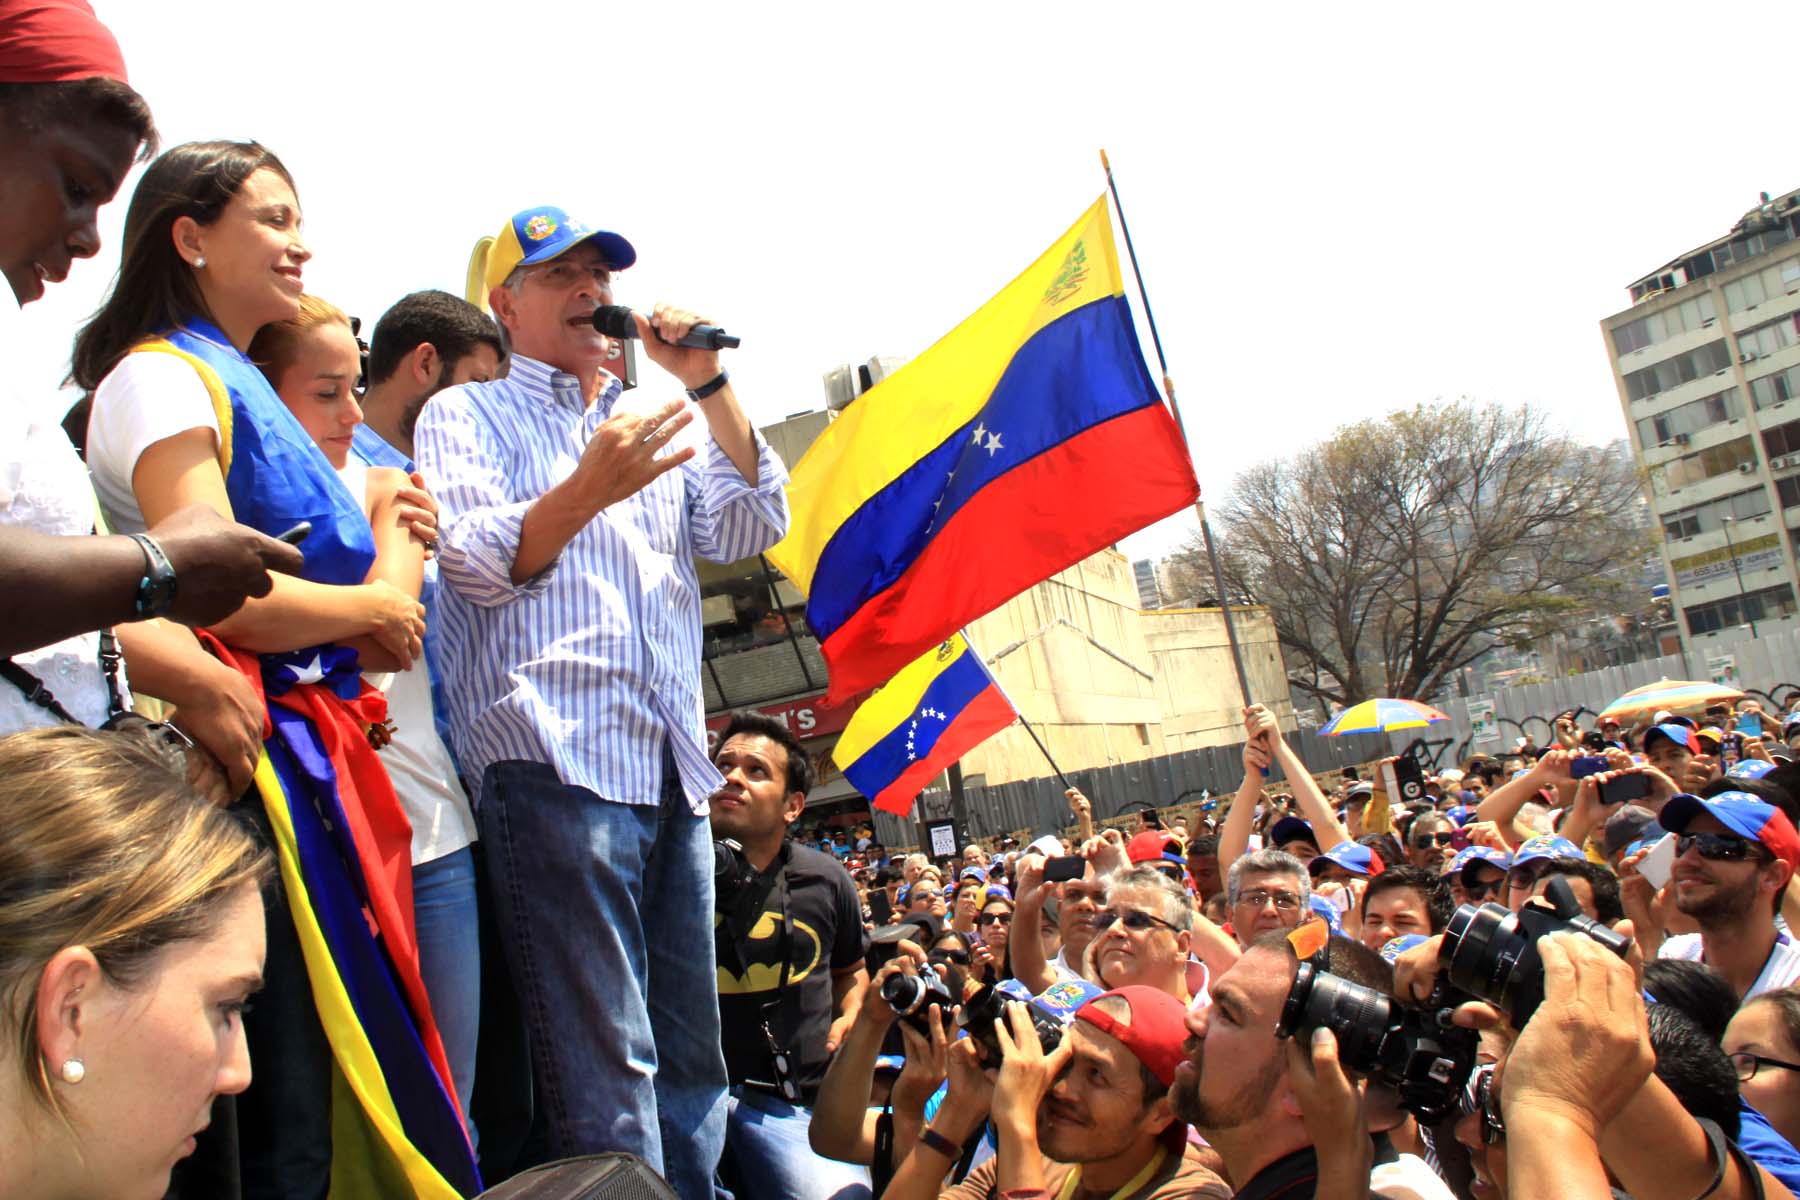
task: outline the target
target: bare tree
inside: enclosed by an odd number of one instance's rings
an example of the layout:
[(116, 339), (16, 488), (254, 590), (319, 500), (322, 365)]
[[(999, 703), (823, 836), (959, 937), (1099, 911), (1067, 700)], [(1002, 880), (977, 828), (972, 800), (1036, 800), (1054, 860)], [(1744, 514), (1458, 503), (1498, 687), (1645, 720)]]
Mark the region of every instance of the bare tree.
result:
[[(1291, 458), (1261, 463), (1242, 473), (1218, 511), (1226, 584), (1232, 598), (1269, 605), (1296, 688), (1328, 702), (1350, 703), (1377, 695), (1428, 698), (1454, 673), (1500, 643), (1527, 644), (1573, 614), (1604, 606), (1619, 564), (1643, 557), (1648, 545), (1638, 480), (1627, 457), (1577, 443), (1550, 428), (1543, 413), (1464, 400), (1398, 412), (1341, 428), (1325, 441)], [(1176, 578), (1199, 596), (1212, 596), (1202, 550), (1191, 544)]]

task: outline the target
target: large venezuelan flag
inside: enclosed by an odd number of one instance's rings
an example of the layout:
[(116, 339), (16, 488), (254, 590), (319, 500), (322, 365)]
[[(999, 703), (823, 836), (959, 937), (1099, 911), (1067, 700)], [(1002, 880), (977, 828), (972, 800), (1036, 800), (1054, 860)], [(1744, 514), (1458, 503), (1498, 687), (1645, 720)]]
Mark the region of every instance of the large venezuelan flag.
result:
[(1017, 715), (965, 638), (958, 634), (905, 667), (893, 680), (860, 706), (841, 735), (832, 755), (849, 781), (878, 808), (901, 815), (907, 814), (915, 797), (928, 782), (974, 746), (1012, 723)]
[(789, 535), (767, 554), (808, 595), (807, 616), (829, 666), (832, 703), (877, 685), (964, 625), (1052, 574), (1197, 499), (1198, 487), (1188, 454), (1142, 360), (1124, 293), (1104, 196), (1047, 251), (996, 297), (913, 361), (848, 407), (795, 466), (788, 489), (792, 518)]

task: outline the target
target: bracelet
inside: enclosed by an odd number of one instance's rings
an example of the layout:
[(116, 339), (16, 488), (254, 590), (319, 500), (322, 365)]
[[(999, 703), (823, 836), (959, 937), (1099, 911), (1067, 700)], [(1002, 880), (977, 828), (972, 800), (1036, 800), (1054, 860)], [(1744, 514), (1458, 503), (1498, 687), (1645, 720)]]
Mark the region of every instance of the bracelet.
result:
[(919, 1143), (953, 1161), (961, 1155), (961, 1147), (927, 1125), (919, 1133)]
[(691, 400), (699, 401), (708, 398), (723, 388), (729, 380), (729, 373), (722, 368), (717, 375), (710, 380), (696, 388), (688, 389), (686, 393)]

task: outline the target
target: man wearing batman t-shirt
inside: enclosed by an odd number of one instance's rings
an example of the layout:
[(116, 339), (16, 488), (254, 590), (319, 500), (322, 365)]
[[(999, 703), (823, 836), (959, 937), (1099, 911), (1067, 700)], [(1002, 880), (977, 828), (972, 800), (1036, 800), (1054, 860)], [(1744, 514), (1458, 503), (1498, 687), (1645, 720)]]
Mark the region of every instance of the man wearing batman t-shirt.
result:
[(864, 967), (866, 941), (856, 889), (843, 866), (830, 856), (790, 841), (786, 830), (803, 809), (813, 776), (811, 763), (796, 738), (780, 722), (755, 714), (735, 715), (719, 741), (713, 760), (726, 780), (710, 802), (714, 838), (736, 841), (742, 852), (718, 877), (715, 945), (724, 1051), (731, 1084), (727, 1144), (720, 1172), (740, 1197), (784, 1196), (805, 1200), (870, 1200), (867, 1170), (814, 1155), (807, 1141), (812, 1104), (830, 1058), (856, 1014), (869, 979)]

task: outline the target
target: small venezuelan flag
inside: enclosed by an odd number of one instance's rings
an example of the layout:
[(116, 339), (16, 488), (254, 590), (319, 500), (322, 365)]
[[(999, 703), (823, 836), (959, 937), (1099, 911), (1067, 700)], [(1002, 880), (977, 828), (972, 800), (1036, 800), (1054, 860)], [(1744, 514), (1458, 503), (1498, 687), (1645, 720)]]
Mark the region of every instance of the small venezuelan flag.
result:
[(879, 684), (957, 629), (1060, 570), (1196, 500), (1198, 488), (1186, 448), (1144, 365), (1124, 293), (1104, 195), (1034, 264), (957, 328), (845, 410), (794, 468), (788, 490), (792, 518), (789, 535), (767, 554), (808, 595), (807, 616), (827, 662), (833, 704)]
[(895, 678), (861, 705), (841, 735), (832, 755), (851, 784), (882, 810), (905, 816), (922, 787), (966, 752), (1012, 723), (1017, 715), (966, 640), (959, 633), (904, 668)]

